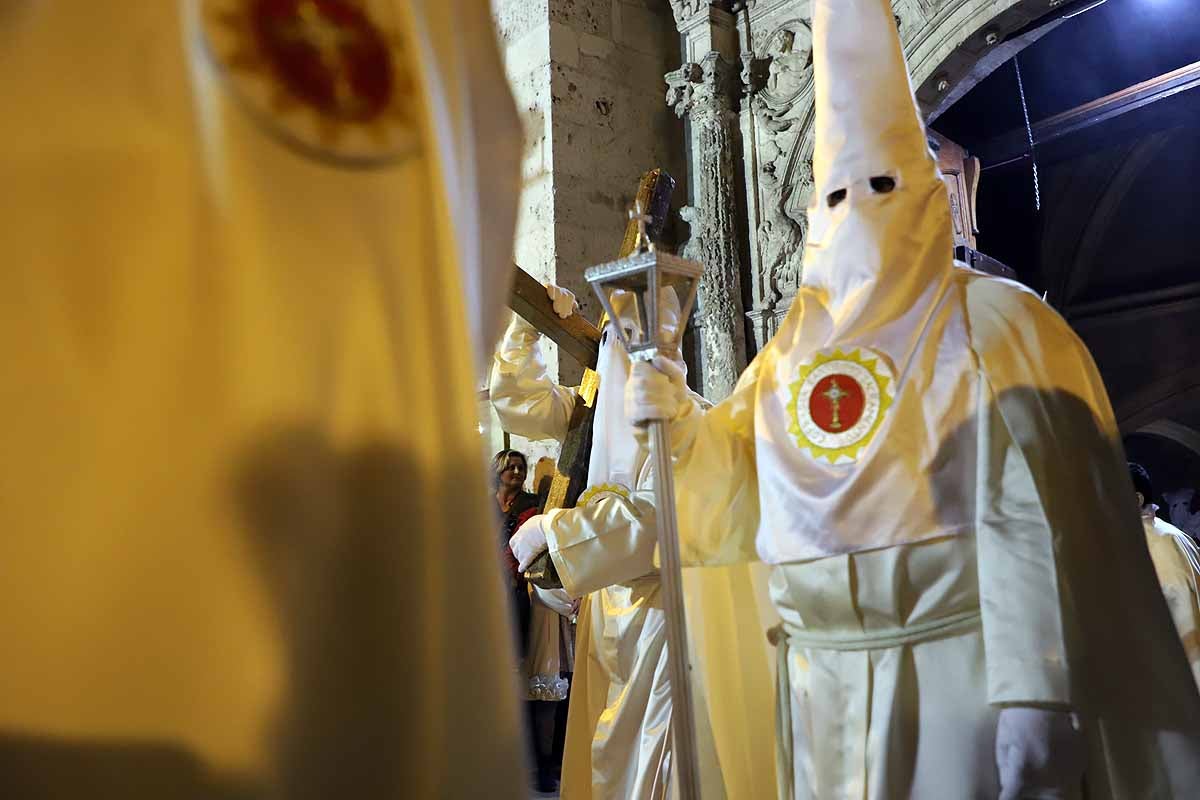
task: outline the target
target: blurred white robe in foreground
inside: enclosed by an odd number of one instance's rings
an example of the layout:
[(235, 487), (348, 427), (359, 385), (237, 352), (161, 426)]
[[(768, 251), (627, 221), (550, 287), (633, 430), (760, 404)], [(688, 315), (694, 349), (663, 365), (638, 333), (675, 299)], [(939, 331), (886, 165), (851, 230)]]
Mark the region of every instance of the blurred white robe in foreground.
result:
[(525, 797), (510, 637), (494, 547), (475, 404), (478, 370), (502, 308), (515, 215), (520, 133), (483, 0), (123, 2), (46, 1), (6, 3), (0, 11), (0, 97), (8, 111), (0, 129), (1, 403), (5, 456), (0, 469), (0, 792), (4, 797)]

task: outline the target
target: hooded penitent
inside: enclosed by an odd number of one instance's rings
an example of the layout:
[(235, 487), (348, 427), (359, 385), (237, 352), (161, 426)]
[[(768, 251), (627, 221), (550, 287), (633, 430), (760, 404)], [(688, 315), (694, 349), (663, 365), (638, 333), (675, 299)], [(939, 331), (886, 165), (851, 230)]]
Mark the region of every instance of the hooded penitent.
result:
[(956, 533), (968, 526), (970, 509), (936, 509), (931, 493), (919, 489), (932, 474), (960, 475), (969, 468), (939, 455), (940, 439), (964, 420), (970, 395), (966, 369), (946, 369), (947, 363), (966, 364), (970, 359), (965, 330), (952, 297), (952, 240), (948, 202), (916, 110), (891, 12), (880, 0), (818, 1), (814, 3), (814, 71), (816, 87), (815, 183), (801, 287), (791, 310), (769, 350), (771, 400), (760, 405), (759, 434), (774, 445), (759, 454), (764, 498), (761, 555), (772, 563), (849, 552)]
[[(998, 755), (1051, 750), (1047, 782), (1070, 789), (1081, 777), (1065, 753), (1086, 741), (1089, 798), (1200, 797), (1200, 704), (1139, 532), (1117, 428), (1102, 383), (1088, 353), (1063, 320), (1026, 288), (954, 266), (948, 201), (923, 135), (888, 0), (812, 0), (816, 90), (815, 186), (801, 286), (780, 331), (747, 369), (731, 396), (705, 415), (681, 402), (672, 425), (681, 548), (685, 563), (726, 564), (757, 556), (773, 564), (772, 596), (783, 622), (771, 635), (777, 646), (781, 796), (789, 797), (982, 797), (1010, 792), (1042, 788)], [(1002, 726), (1021, 717), (1061, 720), (1068, 709), (1082, 720), (1082, 736), (1032, 736), (1029, 750), (996, 746)], [(636, 376), (630, 404), (665, 395), (660, 383)]]
[[(658, 578), (653, 561), (656, 540), (653, 476), (646, 453), (623, 413), (622, 399), (631, 363), (618, 335), (617, 324), (637, 331), (635, 295), (621, 292), (611, 297), (616, 320), (606, 320), (597, 366), (599, 377), (587, 487), (576, 509), (549, 511), (542, 523), (553, 560), (571, 596), (582, 597), (562, 783), (563, 800), (664, 800), (668, 797), (670, 692), (666, 668), (666, 632)], [(769, 662), (760, 630), (759, 609), (765, 607), (765, 589), (747, 564), (730, 568), (685, 571), (684, 590), (692, 627), (692, 644), (704, 797), (753, 800), (769, 795), (773, 786), (771, 729), (761, 724), (771, 713)], [(534, 439), (563, 438), (578, 394), (557, 384), (548, 376), (534, 329), (515, 317), (498, 352), (490, 385), (491, 399), (506, 430)], [(661, 325), (674, 335), (681, 323), (678, 298), (673, 289), (663, 289)], [(691, 394), (687, 402), (699, 405), (703, 400)]]

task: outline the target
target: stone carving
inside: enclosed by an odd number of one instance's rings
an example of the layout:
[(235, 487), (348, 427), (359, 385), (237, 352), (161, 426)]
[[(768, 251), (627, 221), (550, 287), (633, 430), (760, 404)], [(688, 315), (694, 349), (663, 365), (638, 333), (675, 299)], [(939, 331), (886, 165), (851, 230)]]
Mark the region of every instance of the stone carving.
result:
[(781, 108), (794, 102), (812, 81), (812, 42), (811, 31), (806, 24), (797, 21), (776, 31), (768, 40), (765, 48), (768, 65), (768, 76), (758, 96), (763, 103), (774, 108)]
[(741, 295), (741, 272), (738, 229), (740, 224), (735, 187), (737, 183), (733, 154), (735, 145), (733, 100), (740, 84), (737, 66), (712, 51), (699, 63), (689, 63), (666, 76), (668, 86), (667, 101), (679, 116), (687, 119), (692, 147), (692, 194), (694, 205), (684, 207), (680, 213), (691, 229), (691, 236), (683, 249), (684, 255), (702, 262), (706, 270), (699, 290), (697, 323), (702, 345), (702, 372), (704, 395), (715, 402), (730, 394), (746, 361)]
[(743, 55), (743, 83), (749, 100), (743, 107), (743, 125), (748, 129), (746, 163), (757, 167), (747, 177), (748, 199), (752, 207), (751, 248), (754, 265), (751, 318), (754, 322), (756, 345), (761, 348), (774, 332), (797, 289), (807, 220), (806, 208), (812, 185), (811, 154), (812, 36), (808, 21), (796, 17), (782, 22), (760, 39), (754, 51)]
[(699, 64), (691, 63), (683, 65), (679, 70), (668, 73), (664, 76), (667, 85), (666, 104), (675, 111), (676, 115), (682, 118), (689, 112), (692, 106), (696, 85), (703, 82), (703, 70)]
[(917, 0), (917, 3), (924, 15), (925, 19), (929, 19), (933, 18), (942, 6), (946, 5), (946, 0)]
[(926, 20), (936, 13), (936, 8), (940, 3), (935, 0), (900, 0), (893, 4), (897, 26), (903, 40), (907, 40), (914, 32), (919, 30), (926, 24)]
[(716, 7), (728, 11), (728, 3), (720, 0), (670, 0), (676, 23), (680, 24), (698, 15), (711, 7)]

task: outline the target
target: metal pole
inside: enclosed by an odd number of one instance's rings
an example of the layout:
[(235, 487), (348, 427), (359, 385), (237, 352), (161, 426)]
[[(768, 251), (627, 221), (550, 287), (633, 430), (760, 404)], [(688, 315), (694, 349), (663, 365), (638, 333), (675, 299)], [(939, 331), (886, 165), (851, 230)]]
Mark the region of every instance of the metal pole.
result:
[(668, 639), (669, 676), (671, 683), (672, 715), (671, 719), (672, 759), (679, 800), (700, 800), (700, 787), (688, 645), (682, 579), (669, 430), (666, 420), (653, 420), (649, 424), (650, 453), (655, 469), (655, 483), (656, 513), (660, 560), (660, 576)]

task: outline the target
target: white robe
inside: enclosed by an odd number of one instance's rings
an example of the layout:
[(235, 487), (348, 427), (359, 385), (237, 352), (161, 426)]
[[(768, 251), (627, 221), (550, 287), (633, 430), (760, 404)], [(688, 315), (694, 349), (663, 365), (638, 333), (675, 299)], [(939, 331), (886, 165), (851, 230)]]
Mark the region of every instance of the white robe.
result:
[(730, 564), (759, 557), (775, 566), (771, 589), (784, 622), (774, 633), (779, 653), (780, 796), (797, 798), (996, 797), (1000, 788), (995, 752), (998, 709), (1008, 705), (1076, 712), (1088, 747), (1087, 786), (1091, 798), (1200, 797), (1200, 703), (1139, 536), (1118, 432), (1102, 383), (1086, 349), (1058, 315), (1023, 287), (954, 267), (949, 205), (911, 91), (890, 3), (885, 0), (813, 0), (814, 189), (800, 286), (788, 316), (727, 399), (705, 415), (685, 402), (671, 429), (684, 563)]
[[(1200, 788), (1200, 703), (1141, 541), (1127, 533), (1136, 523), (1133, 511), (1108, 499), (1131, 494), (1115, 423), (1094, 364), (1063, 321), (1026, 289), (962, 269), (955, 272), (951, 302), (971, 333), (973, 415), (943, 440), (942, 447), (970, 453), (972, 467), (957, 481), (893, 487), (897, 492), (932, 493), (935, 508), (968, 509), (971, 527), (954, 535), (775, 566), (771, 589), (784, 621), (774, 638), (783, 646), (780, 695), (780, 798), (990, 797), (998, 792), (994, 753), (996, 709), (1009, 704), (1076, 708), (1089, 746), (1088, 786), (1091, 798), (1193, 797)], [(745, 373), (731, 397), (704, 415), (690, 410), (671, 424), (684, 562), (722, 565), (755, 558), (762, 507), (778, 499), (760, 491), (759, 457), (765, 449), (791, 445), (763, 436), (755, 423), (759, 403), (787, 402), (763, 379), (790, 333), (787, 325)]]
[[(490, 345), (482, 321), (498, 319), (505, 273), (515, 215), (520, 133), (483, 0), (394, 4), (407, 52), (397, 69), (417, 147), (394, 161), (353, 168), (290, 147), (233, 97), (182, 3), (41, 0), (3, 4), (0, 19), (0, 97), (9, 111), (0, 127), (1, 409), (5, 456), (0, 466), (0, 750), (0, 795), (16, 797), (236, 797), (526, 797), (508, 620), (504, 610), (475, 404), (478, 357)], [(306, 107), (293, 101), (266, 111), (303, 116)]]
[(1200, 580), (1200, 565), (1197, 561), (1197, 547), (1188, 534), (1151, 513), (1143, 513), (1142, 519), (1147, 545), (1158, 580), (1197, 684), (1200, 688)]

